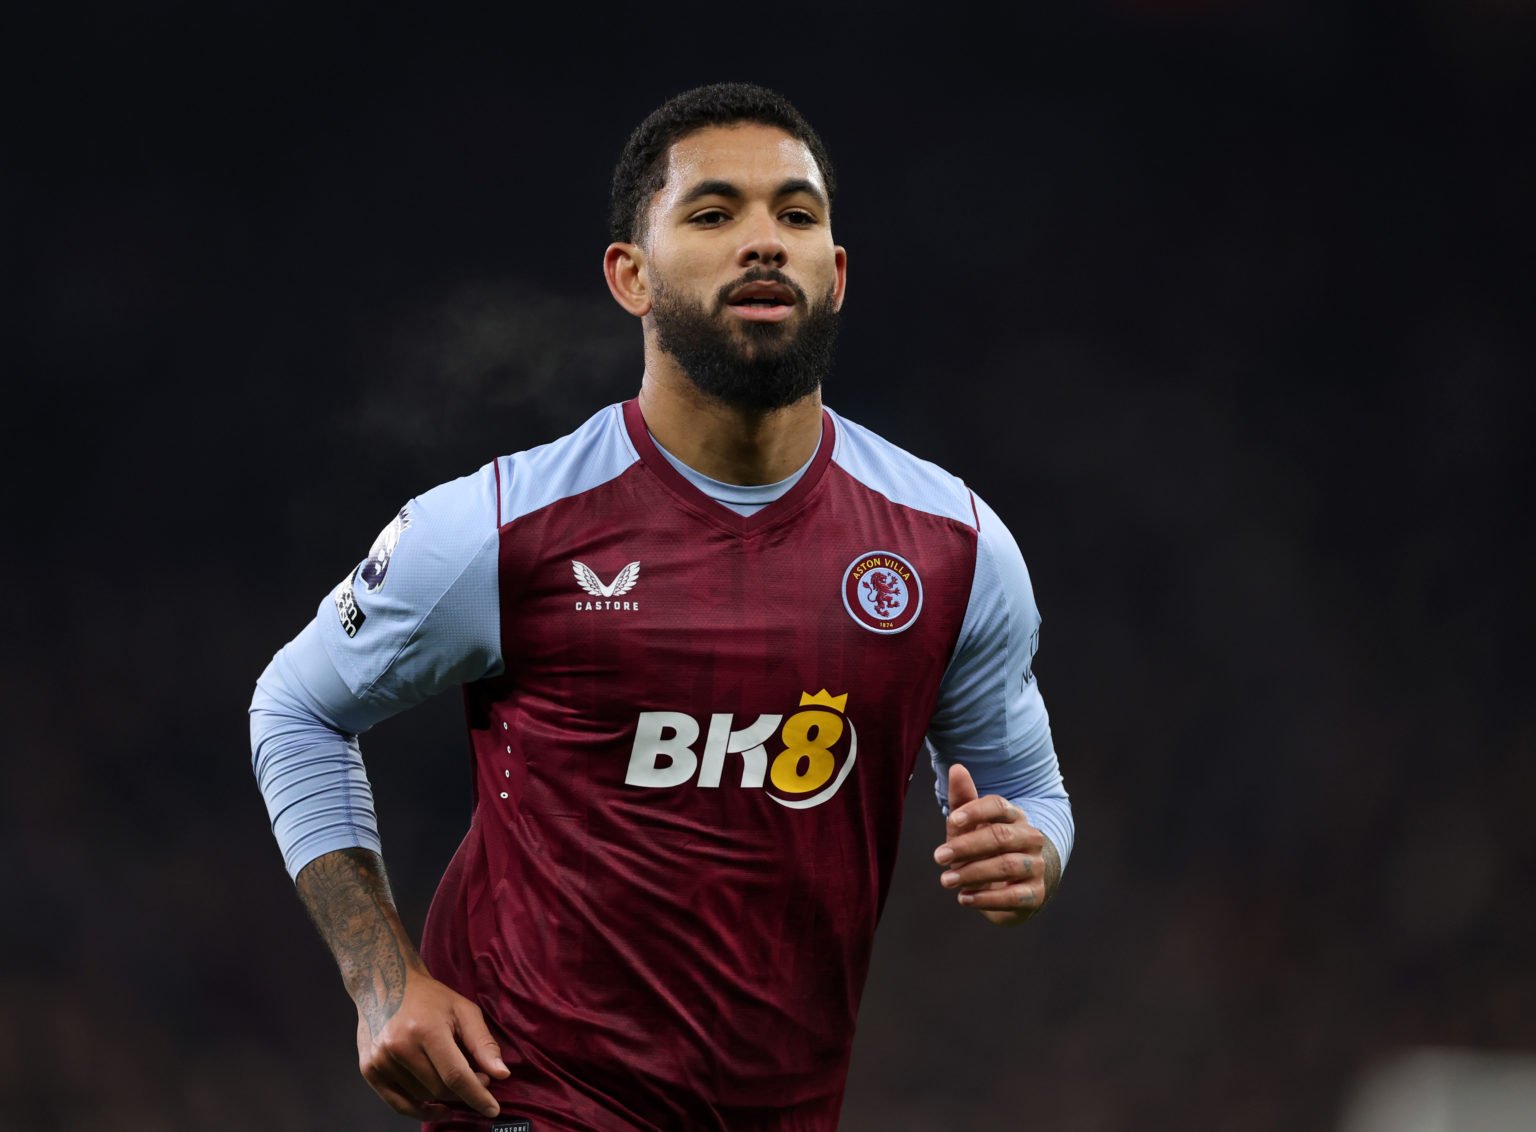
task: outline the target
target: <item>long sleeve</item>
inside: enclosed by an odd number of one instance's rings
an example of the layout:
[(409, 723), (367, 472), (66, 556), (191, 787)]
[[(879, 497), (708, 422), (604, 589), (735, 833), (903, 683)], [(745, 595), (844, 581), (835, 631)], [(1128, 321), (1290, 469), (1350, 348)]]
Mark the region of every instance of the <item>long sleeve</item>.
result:
[(1070, 800), (1063, 783), (1045, 705), (1032, 669), (1041, 621), (1027, 568), (1015, 540), (995, 513), (979, 497), (975, 501), (979, 520), (977, 562), (967, 611), (928, 736), (939, 802), (947, 810), (947, 771), (950, 764), (962, 763), (971, 773), (981, 794), (995, 793), (1014, 801), (1054, 844), (1065, 867), (1074, 839), (1075, 827)]
[(501, 671), (497, 575), (497, 521), (495, 472), (488, 466), (475, 475), (445, 484), (409, 502), (387, 525), (364, 560), (321, 603), (315, 618), (276, 655), (258, 680), (250, 711), (253, 768), (290, 876), (323, 853), (352, 846), (381, 850), (377, 819), (358, 741), (360, 732), (444, 689)]

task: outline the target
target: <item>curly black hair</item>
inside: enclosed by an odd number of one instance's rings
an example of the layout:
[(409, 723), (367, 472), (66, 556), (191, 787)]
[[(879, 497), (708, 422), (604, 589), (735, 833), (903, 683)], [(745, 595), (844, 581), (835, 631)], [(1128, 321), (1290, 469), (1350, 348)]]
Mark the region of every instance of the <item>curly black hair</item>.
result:
[(752, 84), (720, 83), (695, 88), (674, 96), (652, 113), (630, 135), (613, 174), (610, 201), (610, 238), (615, 242), (642, 242), (645, 234), (646, 213), (652, 196), (664, 186), (667, 154), (673, 143), (706, 127), (753, 123), (777, 127), (806, 145), (820, 168), (830, 204), (835, 191), (835, 176), (827, 150), (816, 132), (789, 101), (772, 90)]

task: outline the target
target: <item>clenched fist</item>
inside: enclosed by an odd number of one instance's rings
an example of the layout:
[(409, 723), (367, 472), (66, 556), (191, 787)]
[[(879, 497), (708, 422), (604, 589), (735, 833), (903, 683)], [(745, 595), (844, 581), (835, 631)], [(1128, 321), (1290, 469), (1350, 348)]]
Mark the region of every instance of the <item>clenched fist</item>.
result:
[(1001, 925), (1023, 923), (1046, 903), (1060, 875), (1060, 862), (1055, 848), (1040, 830), (1030, 825), (1022, 809), (998, 795), (980, 797), (969, 771), (960, 764), (950, 766), (948, 782), (949, 815), (946, 822), (946, 840), (934, 853), (934, 861), (945, 869), (939, 880), (946, 889), (956, 891), (959, 904), (977, 909), (987, 920)]

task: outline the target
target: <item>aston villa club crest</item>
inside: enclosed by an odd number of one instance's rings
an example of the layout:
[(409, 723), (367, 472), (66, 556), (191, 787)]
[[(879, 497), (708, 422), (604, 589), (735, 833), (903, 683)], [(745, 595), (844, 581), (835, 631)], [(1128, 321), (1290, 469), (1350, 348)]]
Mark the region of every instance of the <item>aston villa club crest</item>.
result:
[(855, 622), (872, 632), (883, 634), (900, 633), (912, 625), (921, 612), (923, 597), (921, 580), (915, 568), (904, 557), (888, 551), (871, 551), (861, 555), (848, 565), (842, 580), (842, 596), (845, 607)]

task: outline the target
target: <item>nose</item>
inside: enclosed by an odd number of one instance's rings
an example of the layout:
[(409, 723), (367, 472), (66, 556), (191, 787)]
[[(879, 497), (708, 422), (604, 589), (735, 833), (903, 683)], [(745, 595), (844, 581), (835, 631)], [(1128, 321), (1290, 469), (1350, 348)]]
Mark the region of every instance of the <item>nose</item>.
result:
[(761, 266), (782, 267), (787, 260), (787, 248), (780, 238), (774, 218), (765, 211), (755, 214), (751, 223), (745, 227), (744, 240), (739, 251), (739, 261), (742, 266)]

